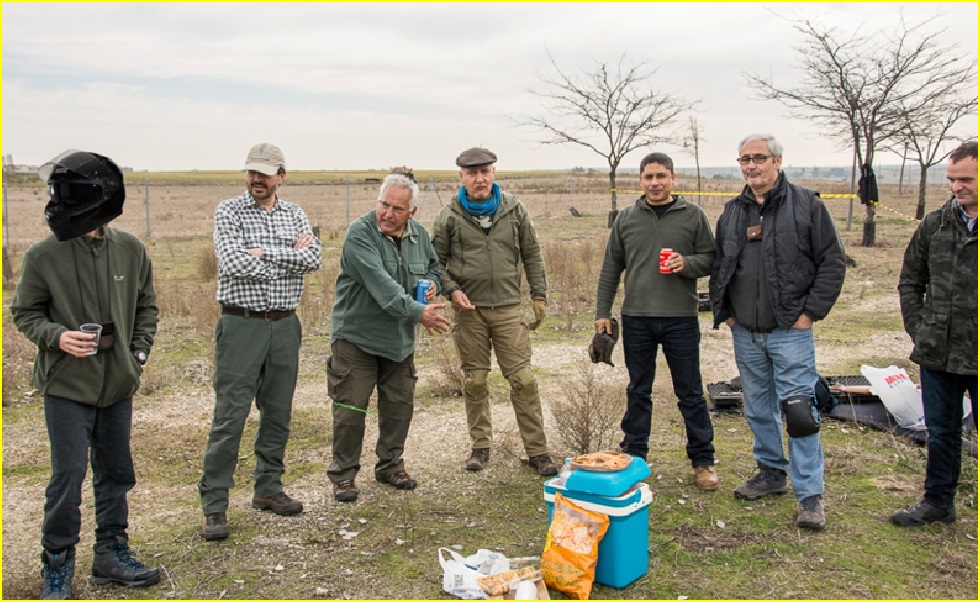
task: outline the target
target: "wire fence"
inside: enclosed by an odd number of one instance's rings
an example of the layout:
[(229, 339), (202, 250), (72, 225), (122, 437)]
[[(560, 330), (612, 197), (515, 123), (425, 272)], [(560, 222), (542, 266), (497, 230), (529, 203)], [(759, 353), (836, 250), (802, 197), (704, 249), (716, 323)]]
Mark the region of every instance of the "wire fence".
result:
[[(113, 223), (144, 238), (161, 238), (210, 236), (213, 228), (213, 211), (220, 201), (242, 194), (245, 184), (176, 181), (170, 182), (142, 181), (136, 176), (127, 178), (127, 198), (123, 214)], [(608, 177), (604, 174), (577, 174), (565, 176), (509, 178), (497, 178), (501, 188), (518, 196), (535, 218), (580, 215), (603, 215), (611, 209), (611, 197)], [(360, 181), (322, 182), (287, 181), (280, 189), (280, 197), (303, 207), (314, 226), (324, 230), (344, 230), (349, 223), (375, 206), (381, 183), (362, 179)], [(47, 190), (41, 185), (9, 185), (4, 182), (3, 231), (4, 246), (29, 243), (49, 234), (43, 218), (43, 208), (47, 201)], [(458, 180), (430, 178), (419, 182), (420, 194), (416, 219), (429, 226), (439, 209), (450, 201), (459, 188)], [(703, 180), (701, 204), (721, 204), (742, 186), (740, 180)], [(631, 203), (639, 196), (635, 174), (617, 179), (618, 208)], [(697, 191), (696, 178), (679, 178), (678, 187)], [(830, 183), (835, 191), (846, 192), (846, 183)], [(694, 194), (689, 200), (699, 201)]]

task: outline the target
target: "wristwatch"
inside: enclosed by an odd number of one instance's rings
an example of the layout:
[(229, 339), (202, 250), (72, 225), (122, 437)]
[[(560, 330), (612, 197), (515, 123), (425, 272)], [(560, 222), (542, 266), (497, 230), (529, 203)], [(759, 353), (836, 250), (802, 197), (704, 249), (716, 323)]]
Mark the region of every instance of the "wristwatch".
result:
[(148, 356), (146, 352), (142, 350), (134, 350), (133, 353), (134, 357), (138, 363), (142, 366), (147, 362)]

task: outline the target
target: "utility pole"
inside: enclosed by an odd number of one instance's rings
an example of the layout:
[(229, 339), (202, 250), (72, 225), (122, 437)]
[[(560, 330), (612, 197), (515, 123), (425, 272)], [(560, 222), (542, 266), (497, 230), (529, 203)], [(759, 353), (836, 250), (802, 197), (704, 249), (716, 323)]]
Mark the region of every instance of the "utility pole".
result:
[(904, 174), (907, 156), (908, 150), (908, 142), (905, 142), (904, 147), (903, 154), (903, 158), (900, 170), (898, 190), (898, 194), (901, 195), (903, 194), (903, 186)]

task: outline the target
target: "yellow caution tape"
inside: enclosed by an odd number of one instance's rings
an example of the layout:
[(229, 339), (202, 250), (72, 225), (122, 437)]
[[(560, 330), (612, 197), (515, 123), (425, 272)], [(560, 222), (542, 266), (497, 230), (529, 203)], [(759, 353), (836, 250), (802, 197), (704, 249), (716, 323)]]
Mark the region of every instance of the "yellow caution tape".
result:
[[(694, 196), (694, 195), (709, 196), (725, 196), (732, 198), (739, 196), (742, 191), (736, 192), (687, 191), (681, 190), (671, 192), (672, 194)], [(871, 200), (869, 203), (874, 206), (885, 210), (905, 219), (912, 221), (920, 221), (915, 218), (882, 204), (878, 201)], [(836, 193), (830, 194), (820, 193), (820, 199), (860, 199), (857, 194), (845, 193), (847, 194)], [(628, 194), (644, 194), (644, 191), (640, 190), (611, 189), (611, 192)]]
[[(740, 195), (742, 191), (734, 192), (691, 191), (679, 190), (681, 191), (671, 191), (672, 194), (685, 195), (718, 196), (736, 197)], [(829, 194), (821, 193), (820, 196), (822, 199), (833, 198), (852, 198), (856, 199), (859, 198), (857, 194)], [(612, 192), (621, 193), (644, 194), (644, 191), (638, 190), (630, 190), (612, 189)]]
[(890, 212), (900, 217), (910, 221), (920, 221), (918, 219), (886, 206), (882, 204), (878, 201), (870, 200), (869, 203), (870, 204)]

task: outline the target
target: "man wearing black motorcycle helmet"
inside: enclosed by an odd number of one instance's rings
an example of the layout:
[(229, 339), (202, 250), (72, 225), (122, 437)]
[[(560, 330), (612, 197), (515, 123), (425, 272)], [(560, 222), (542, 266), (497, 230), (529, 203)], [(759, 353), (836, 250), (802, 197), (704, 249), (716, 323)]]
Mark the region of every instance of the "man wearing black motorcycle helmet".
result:
[(134, 394), (155, 336), (158, 314), (150, 259), (140, 239), (107, 224), (121, 214), (125, 193), (122, 173), (112, 160), (94, 153), (74, 150), (63, 153), (40, 168), (39, 174), (49, 187), (50, 197), (44, 214), (53, 235), (34, 243), (25, 253), (20, 280), (10, 308), (16, 327), (38, 347), (32, 384), (43, 393), (46, 424), (50, 442), (51, 475), (47, 488), (41, 543), (42, 580), (41, 599), (70, 599), (75, 565), (75, 545), (80, 541), (82, 486), (91, 460), (96, 523), (92, 576), (94, 584), (117, 583), (132, 586), (146, 586), (159, 582), (159, 571), (136, 560), (129, 548), (127, 492), (136, 484), (130, 442)]

